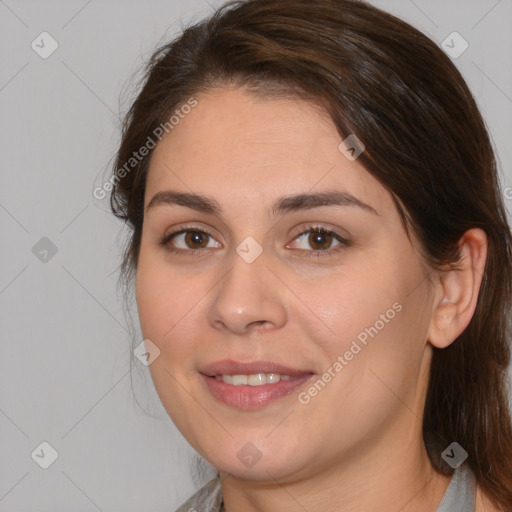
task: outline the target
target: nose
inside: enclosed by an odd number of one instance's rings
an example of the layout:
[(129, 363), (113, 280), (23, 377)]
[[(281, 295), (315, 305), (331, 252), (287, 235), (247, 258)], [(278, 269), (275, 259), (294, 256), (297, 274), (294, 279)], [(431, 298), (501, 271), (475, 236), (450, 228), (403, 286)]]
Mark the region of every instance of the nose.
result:
[(285, 290), (281, 282), (267, 266), (267, 259), (263, 254), (250, 264), (235, 253), (232, 262), (232, 266), (214, 289), (211, 296), (211, 303), (208, 308), (207, 318), (211, 326), (216, 329), (235, 334), (242, 335), (258, 330), (271, 330), (282, 327), (286, 324), (287, 314), (284, 299)]

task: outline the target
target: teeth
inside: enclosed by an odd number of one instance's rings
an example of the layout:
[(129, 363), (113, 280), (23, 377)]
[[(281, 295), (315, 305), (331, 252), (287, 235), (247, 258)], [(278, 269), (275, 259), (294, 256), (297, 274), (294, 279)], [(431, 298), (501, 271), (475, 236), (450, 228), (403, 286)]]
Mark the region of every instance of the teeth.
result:
[(257, 386), (266, 384), (277, 383), (281, 380), (286, 381), (290, 380), (291, 376), (272, 373), (256, 373), (258, 374), (244, 375), (219, 375), (215, 376), (216, 379), (222, 381), (227, 384), (238, 386), (243, 385)]
[(253, 374), (248, 376), (245, 383), (252, 386), (256, 386), (264, 384), (267, 382), (266, 374), (264, 374), (258, 373), (260, 374)]

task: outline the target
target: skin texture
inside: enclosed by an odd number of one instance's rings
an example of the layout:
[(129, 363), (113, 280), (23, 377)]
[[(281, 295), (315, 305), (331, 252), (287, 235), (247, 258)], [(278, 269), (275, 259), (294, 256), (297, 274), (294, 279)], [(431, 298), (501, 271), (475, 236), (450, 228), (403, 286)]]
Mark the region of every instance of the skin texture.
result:
[[(163, 406), (190, 444), (222, 473), (225, 510), (264, 511), (435, 511), (449, 483), (449, 478), (439, 475), (432, 469), (422, 440), (421, 425), (432, 347), (446, 348), (465, 329), (474, 312), (487, 252), (486, 236), (480, 229), (469, 230), (461, 240), (462, 271), (430, 272), (421, 261), (416, 244), (409, 241), (388, 191), (357, 162), (348, 160), (337, 148), (342, 140), (329, 118), (307, 102), (281, 99), (265, 100), (235, 88), (223, 88), (197, 96), (198, 104), (157, 146), (150, 162), (145, 199), (146, 207), (157, 192), (168, 189), (211, 196), (223, 210), (218, 216), (178, 205), (155, 205), (146, 211), (135, 287), (142, 334), (160, 349), (160, 355), (149, 367)], [(223, 404), (211, 395), (198, 370), (204, 365), (221, 359), (274, 361), (294, 368), (309, 369), (321, 378), (364, 329), (374, 325), (396, 303), (402, 308), (307, 405), (299, 403), (296, 392), (256, 410), (243, 410)], [(347, 191), (376, 210), (378, 215), (354, 206), (323, 206), (272, 217), (271, 207), (280, 196), (334, 190)], [(164, 235), (181, 229), (186, 222), (188, 230), (207, 229), (212, 235), (203, 254), (192, 256), (200, 245), (187, 245), (182, 235), (167, 243), (188, 252), (175, 255), (159, 244)], [(328, 236), (325, 246), (338, 252), (325, 253), (305, 234), (310, 224), (328, 229), (349, 241), (347, 246)], [(248, 263), (234, 250), (250, 235), (264, 250), (254, 262)], [(236, 453), (250, 441), (261, 453), (261, 459), (250, 468), (241, 463)]]

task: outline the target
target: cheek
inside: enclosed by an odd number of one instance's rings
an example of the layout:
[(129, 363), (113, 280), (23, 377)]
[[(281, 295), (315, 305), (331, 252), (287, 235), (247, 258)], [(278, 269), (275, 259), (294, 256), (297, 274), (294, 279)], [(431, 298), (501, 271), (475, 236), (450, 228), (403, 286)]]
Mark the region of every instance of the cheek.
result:
[[(389, 327), (400, 317), (402, 308), (401, 299), (403, 295), (398, 285), (389, 283), (385, 278), (390, 272), (371, 273), (362, 268), (359, 272), (352, 267), (350, 273), (347, 271), (323, 280), (314, 286), (309, 282), (303, 282), (303, 286), (295, 291), (298, 297), (303, 297), (308, 308), (315, 316), (309, 315), (307, 321), (303, 321), (303, 325), (312, 339), (317, 339), (333, 357), (350, 349), (351, 341), (358, 340), (362, 345), (374, 336), (378, 336), (381, 332), (389, 331)], [(315, 319), (314, 325), (308, 320)], [(304, 317), (304, 312), (296, 318)]]
[(186, 381), (182, 376), (190, 371), (189, 365), (197, 348), (194, 343), (192, 325), (194, 306), (197, 302), (189, 279), (177, 276), (175, 272), (170, 272), (169, 267), (157, 259), (141, 252), (136, 277), (136, 298), (140, 325), (143, 337), (152, 341), (160, 351), (159, 355), (151, 364), (149, 368), (156, 390), (165, 409), (178, 426), (188, 425), (186, 418), (190, 408), (190, 398), (179, 383)]
[(144, 337), (151, 339), (160, 346), (166, 335), (184, 313), (184, 305), (188, 302), (186, 298), (188, 287), (182, 288), (179, 281), (166, 265), (162, 264), (161, 259), (152, 257), (141, 250), (135, 284), (136, 300), (140, 323)]
[(353, 399), (367, 401), (369, 405), (378, 406), (379, 401), (391, 394), (379, 377), (392, 389), (400, 389), (417, 374), (424, 347), (424, 340), (428, 325), (428, 307), (422, 294), (425, 290), (421, 287), (411, 294), (415, 278), (409, 275), (406, 279), (396, 266), (385, 268), (376, 264), (373, 270), (366, 268), (340, 275), (315, 288), (305, 284), (296, 294), (308, 298), (307, 305), (317, 316), (313, 323), (303, 316), (301, 324), (307, 335), (322, 352), (322, 370), (337, 377), (330, 379), (328, 374), (325, 378), (334, 383), (327, 386), (335, 393), (331, 398), (340, 404)]
[[(365, 439), (369, 435), (377, 435), (380, 427), (391, 417), (404, 411), (406, 407), (416, 410), (414, 397), (421, 363), (422, 345), (416, 341), (421, 338), (421, 331), (414, 321), (414, 311), (400, 301), (388, 304), (388, 297), (378, 302), (374, 296), (371, 303), (351, 304), (351, 320), (343, 323), (341, 318), (335, 336), (323, 337), (324, 373), (318, 378), (327, 384), (314, 384), (299, 397), (299, 402), (305, 410), (310, 431), (315, 432), (326, 431), (332, 443), (341, 446), (349, 440)], [(388, 321), (380, 319), (381, 312)]]
[(142, 332), (144, 337), (153, 340), (158, 337), (157, 335), (162, 318), (162, 312), (163, 302), (161, 293), (162, 291), (162, 280), (158, 278), (157, 268), (144, 258), (142, 251), (136, 275), (135, 289), (137, 308)]
[(140, 325), (143, 336), (156, 344), (161, 351), (162, 359), (175, 366), (182, 360), (190, 360), (190, 354), (196, 350), (198, 341), (197, 330), (200, 323), (197, 318), (204, 315), (204, 298), (208, 291), (204, 276), (200, 272), (195, 275), (185, 274), (178, 269), (172, 269), (160, 256), (145, 255), (141, 253), (136, 278), (136, 299)]

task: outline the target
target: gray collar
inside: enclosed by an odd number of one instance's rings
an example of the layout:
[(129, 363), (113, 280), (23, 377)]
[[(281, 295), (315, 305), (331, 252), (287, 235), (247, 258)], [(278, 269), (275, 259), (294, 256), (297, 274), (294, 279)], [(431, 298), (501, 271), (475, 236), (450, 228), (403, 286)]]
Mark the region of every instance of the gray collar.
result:
[[(474, 512), (475, 506), (476, 481), (473, 473), (467, 465), (463, 464), (459, 468), (455, 470), (449, 485), (436, 512)], [(175, 511), (178, 512), (189, 512), (194, 509), (201, 512), (220, 512), (222, 505), (222, 493), (220, 476), (217, 476), (209, 482), (198, 491), (186, 502)]]
[(449, 485), (436, 512), (474, 512), (475, 508), (476, 484), (476, 480), (474, 475), (470, 468), (465, 463), (455, 470)]

